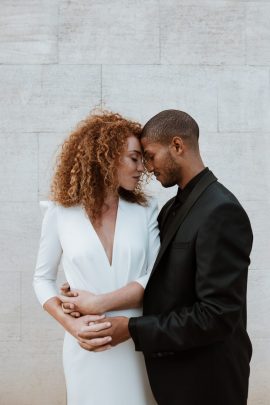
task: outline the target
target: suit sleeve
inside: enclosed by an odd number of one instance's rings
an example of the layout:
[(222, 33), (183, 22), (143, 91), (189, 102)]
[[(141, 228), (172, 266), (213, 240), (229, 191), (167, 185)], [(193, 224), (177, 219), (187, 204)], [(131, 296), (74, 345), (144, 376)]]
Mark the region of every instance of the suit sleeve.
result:
[(144, 288), (145, 288), (149, 278), (155, 261), (157, 256), (160, 245), (159, 232), (158, 224), (157, 220), (158, 212), (158, 205), (156, 199), (152, 199), (151, 202), (147, 208), (147, 227), (148, 237), (147, 260), (147, 267), (146, 272), (147, 273), (135, 280), (137, 282)]
[(196, 267), (195, 287), (197, 299), (193, 305), (174, 309), (169, 313), (151, 316), (132, 318), (129, 323), (129, 330), (134, 341), (136, 349), (150, 354), (155, 352), (170, 351), (176, 352), (205, 345), (224, 340), (228, 335), (232, 334), (239, 321), (246, 299), (247, 274), (249, 263), (249, 257), (252, 245), (252, 233), (249, 220), (241, 206), (233, 203), (227, 203), (215, 209), (204, 222), (198, 232), (196, 243)]
[(56, 204), (50, 201), (40, 203), (46, 210), (42, 225), (41, 235), (39, 248), (33, 281), (33, 285), (37, 298), (42, 306), (49, 299), (55, 296), (57, 296), (58, 292), (56, 284), (58, 269), (62, 254), (62, 249), (59, 238), (57, 220), (57, 208)]

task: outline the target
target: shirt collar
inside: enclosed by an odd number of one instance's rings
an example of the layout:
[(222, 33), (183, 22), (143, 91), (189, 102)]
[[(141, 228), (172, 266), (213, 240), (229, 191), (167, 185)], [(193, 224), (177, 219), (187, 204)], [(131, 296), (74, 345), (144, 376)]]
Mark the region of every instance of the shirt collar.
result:
[(189, 181), (183, 189), (182, 190), (179, 186), (178, 189), (178, 190), (175, 200), (176, 198), (176, 202), (180, 202), (183, 203), (194, 188), (196, 185), (200, 180), (209, 170), (209, 169), (210, 168), (206, 167)]

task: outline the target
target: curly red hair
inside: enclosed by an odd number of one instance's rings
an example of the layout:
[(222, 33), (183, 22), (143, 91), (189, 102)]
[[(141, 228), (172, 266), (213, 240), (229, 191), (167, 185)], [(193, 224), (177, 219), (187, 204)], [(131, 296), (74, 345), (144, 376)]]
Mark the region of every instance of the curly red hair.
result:
[(125, 200), (143, 205), (147, 204), (147, 200), (141, 188), (142, 186), (140, 181), (134, 191), (130, 191), (118, 188), (116, 172), (119, 159), (124, 150), (128, 136), (136, 136), (139, 140), (141, 133), (141, 124), (128, 120), (124, 118), (118, 113), (106, 112), (94, 112), (84, 120), (78, 124), (77, 128), (73, 131), (64, 143), (58, 159), (57, 165), (51, 188), (51, 199), (56, 202), (66, 207), (81, 204), (92, 221), (100, 218), (105, 199), (108, 194), (112, 192), (116, 192)]

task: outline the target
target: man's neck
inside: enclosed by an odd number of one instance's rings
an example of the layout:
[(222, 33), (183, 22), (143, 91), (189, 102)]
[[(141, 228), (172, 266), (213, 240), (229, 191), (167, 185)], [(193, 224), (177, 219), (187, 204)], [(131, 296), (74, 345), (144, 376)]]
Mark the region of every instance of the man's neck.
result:
[(191, 167), (185, 169), (184, 174), (181, 180), (179, 181), (178, 186), (182, 189), (196, 176), (202, 171), (206, 168), (205, 167), (203, 163), (201, 161), (198, 165), (194, 165)]

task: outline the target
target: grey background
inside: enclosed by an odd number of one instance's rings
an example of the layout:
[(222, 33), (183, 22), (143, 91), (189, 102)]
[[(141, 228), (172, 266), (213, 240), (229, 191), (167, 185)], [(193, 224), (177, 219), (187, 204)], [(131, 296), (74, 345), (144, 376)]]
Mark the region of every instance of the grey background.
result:
[[(269, 324), (270, 300), (269, 198), (270, 96), (269, 76), (270, 56), (270, 1), (136, 0), (70, 0), (0, 0), (0, 184), (0, 242), (1, 250), (0, 265), (1, 295), (0, 318), (0, 402), (4, 405), (63, 405), (66, 401), (61, 359), (62, 329), (41, 310), (33, 293), (31, 283), (40, 233), (41, 216), (38, 201), (47, 198), (49, 180), (58, 146), (76, 124), (95, 106), (111, 109), (143, 123), (161, 109), (176, 108), (189, 112), (199, 123), (201, 130), (201, 147), (205, 162), (225, 185), (233, 191), (245, 207), (251, 219), (255, 236), (248, 290), (248, 327), (254, 348), (251, 372), (249, 405), (265, 405), (270, 403), (269, 381), (270, 369), (270, 328)], [(159, 198), (160, 205), (173, 194), (175, 190), (164, 191), (153, 181), (151, 189)]]

